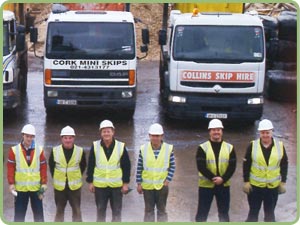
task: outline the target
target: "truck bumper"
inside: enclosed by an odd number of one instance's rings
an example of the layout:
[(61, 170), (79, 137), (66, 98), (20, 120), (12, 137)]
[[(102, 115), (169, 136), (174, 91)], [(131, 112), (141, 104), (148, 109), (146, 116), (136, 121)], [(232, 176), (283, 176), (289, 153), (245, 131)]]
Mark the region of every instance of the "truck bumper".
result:
[(20, 104), (20, 92), (18, 90), (14, 89), (4, 89), (3, 92), (3, 109), (7, 109), (8, 110), (17, 108)]
[(171, 118), (182, 119), (208, 119), (215, 118), (233, 120), (242, 120), (253, 121), (258, 120), (262, 116), (263, 108), (263, 104), (248, 104), (249, 99), (258, 99), (263, 100), (261, 94), (257, 95), (223, 95), (195, 94), (186, 94), (171, 93), (171, 95), (177, 95), (181, 96), (185, 98), (185, 103), (178, 103), (167, 101), (166, 106), (166, 111), (167, 115)]
[(44, 87), (44, 104), (47, 109), (53, 108), (89, 108), (98, 109), (96, 108), (119, 109), (123, 109), (134, 110), (136, 97), (135, 89), (117, 89), (119, 88), (111, 89), (100, 89), (92, 88), (88, 89), (72, 88), (52, 88)]

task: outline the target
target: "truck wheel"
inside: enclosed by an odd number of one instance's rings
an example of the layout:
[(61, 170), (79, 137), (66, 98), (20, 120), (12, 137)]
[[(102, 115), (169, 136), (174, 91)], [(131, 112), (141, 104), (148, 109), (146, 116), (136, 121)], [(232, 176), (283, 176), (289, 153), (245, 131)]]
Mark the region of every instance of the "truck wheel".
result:
[(128, 119), (129, 119), (133, 118), (135, 110), (136, 109), (126, 109), (122, 111), (122, 113), (121, 117)]
[(26, 94), (27, 86), (27, 74), (21, 74), (20, 77), (20, 90), (22, 94)]

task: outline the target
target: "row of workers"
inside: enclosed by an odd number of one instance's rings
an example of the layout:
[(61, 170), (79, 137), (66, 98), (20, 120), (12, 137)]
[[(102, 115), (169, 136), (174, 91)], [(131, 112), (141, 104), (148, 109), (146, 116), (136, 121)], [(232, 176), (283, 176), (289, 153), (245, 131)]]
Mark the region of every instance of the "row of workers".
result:
[[(81, 201), (82, 174), (87, 167), (87, 176), (86, 180), (89, 184), (89, 191), (94, 193), (97, 211), (97, 222), (106, 221), (106, 211), (109, 200), (112, 211), (112, 222), (121, 221), (122, 203), (122, 196), (130, 191), (129, 187), (131, 166), (126, 146), (123, 142), (116, 140), (114, 136), (115, 128), (112, 122), (104, 119), (99, 125), (100, 139), (93, 142), (90, 152), (87, 165), (85, 155), (82, 147), (75, 145), (75, 130), (68, 125), (61, 130), (61, 145), (53, 147), (49, 159), (50, 172), (53, 178), (54, 196), (56, 207), (55, 222), (64, 221), (64, 213), (67, 202), (72, 206), (72, 221), (77, 222), (82, 221), (80, 205)], [(249, 211), (247, 221), (257, 221), (262, 202), (264, 203), (264, 221), (275, 221), (274, 212), (279, 193), (285, 193), (285, 184), (287, 176), (288, 161), (285, 149), (282, 142), (274, 138), (272, 134), (273, 128), (272, 122), (268, 120), (262, 120), (259, 124), (260, 137), (250, 143), (245, 156), (243, 165), (244, 179), (244, 192), (248, 195)], [(214, 119), (209, 122), (209, 140), (202, 143), (198, 146), (196, 158), (199, 176), (199, 193), (198, 208), (195, 221), (206, 221), (214, 195), (217, 202), (219, 221), (229, 221), (230, 189), (230, 180), (236, 168), (236, 157), (233, 145), (223, 140), (223, 124), (219, 119)], [(24, 222), (28, 204), (30, 198), (34, 221), (44, 221), (44, 217), (42, 200), (47, 187), (47, 162), (42, 148), (34, 140), (36, 134), (34, 126), (27, 124), (22, 129), (22, 141), (18, 145), (11, 147), (8, 154), (7, 171), (7, 177), (10, 191), (15, 197), (15, 202), (14, 222)], [(157, 221), (164, 222), (168, 221), (166, 209), (169, 184), (172, 180), (175, 170), (175, 160), (173, 146), (163, 141), (163, 127), (156, 122), (149, 127), (149, 137), (150, 141), (141, 146), (137, 163), (136, 180), (138, 193), (143, 194), (145, 206), (144, 217), (145, 222), (155, 221), (155, 207), (157, 211)]]

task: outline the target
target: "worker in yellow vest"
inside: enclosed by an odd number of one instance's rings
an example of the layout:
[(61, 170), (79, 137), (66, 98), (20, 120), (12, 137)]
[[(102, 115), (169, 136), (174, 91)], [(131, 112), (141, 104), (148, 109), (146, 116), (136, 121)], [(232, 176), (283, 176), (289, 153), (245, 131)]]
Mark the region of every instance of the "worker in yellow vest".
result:
[(55, 222), (63, 222), (65, 209), (67, 203), (68, 201), (72, 209), (72, 222), (81, 222), (82, 218), (80, 206), (81, 202), (82, 175), (86, 167), (86, 161), (85, 154), (82, 147), (80, 147), (74, 144), (75, 140), (75, 132), (73, 128), (69, 126), (65, 126), (61, 131), (60, 136), (62, 144), (54, 147), (51, 152), (49, 159), (49, 164), (50, 172), (53, 178), (54, 193), (54, 197), (56, 208)]
[(29, 200), (30, 199), (33, 216), (35, 222), (44, 222), (44, 217), (42, 200), (47, 187), (47, 163), (42, 146), (39, 146), (34, 140), (36, 133), (35, 128), (32, 124), (27, 124), (22, 129), (22, 142), (10, 148), (8, 153), (7, 172), (7, 177), (10, 191), (15, 197), (14, 205), (15, 204), (14, 222), (24, 222)]
[(160, 124), (155, 123), (150, 126), (149, 130), (149, 134), (150, 142), (143, 145), (141, 147), (138, 160), (136, 176), (137, 190), (139, 194), (143, 194), (144, 198), (145, 207), (144, 222), (155, 222), (155, 206), (157, 210), (157, 222), (167, 222), (168, 220), (166, 209), (166, 206), (169, 189), (168, 188), (169, 184), (172, 180), (175, 170), (175, 159), (173, 151), (173, 146), (163, 141), (163, 137), (164, 133), (163, 128)]
[(97, 210), (97, 222), (106, 222), (106, 211), (108, 202), (109, 200), (112, 211), (112, 222), (121, 222), (122, 200), (123, 194), (127, 194), (129, 192), (130, 172), (131, 166), (127, 149), (124, 143), (119, 141), (114, 138), (115, 128), (112, 122), (108, 120), (103, 120), (100, 124), (99, 130), (100, 132), (100, 140), (94, 141), (90, 151), (88, 162), (87, 176), (86, 180), (89, 184), (89, 191), (95, 194), (95, 198)]
[(223, 123), (218, 119), (212, 119), (209, 123), (208, 127), (209, 133), (209, 140), (199, 145), (196, 156), (197, 167), (199, 172), (198, 207), (197, 213), (195, 218), (197, 222), (206, 222), (214, 195), (217, 203), (219, 222), (229, 222), (230, 194), (230, 180), (236, 168), (236, 156), (233, 145), (223, 140)]
[(260, 137), (249, 144), (245, 156), (243, 164), (243, 174), (244, 182), (243, 191), (247, 194), (249, 207), (249, 213), (246, 222), (257, 222), (262, 202), (264, 206), (264, 222), (275, 222), (275, 213), (274, 213), (278, 198), (278, 195), (286, 192), (285, 184), (287, 179), (288, 163), (288, 158), (283, 143), (275, 138), (273, 138), (273, 125), (271, 121), (266, 118), (259, 123), (258, 129)]

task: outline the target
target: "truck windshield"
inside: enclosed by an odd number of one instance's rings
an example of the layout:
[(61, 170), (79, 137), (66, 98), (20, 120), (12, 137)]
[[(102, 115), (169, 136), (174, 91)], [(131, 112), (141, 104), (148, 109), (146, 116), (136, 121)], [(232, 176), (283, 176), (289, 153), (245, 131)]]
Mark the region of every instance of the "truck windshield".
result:
[(3, 24), (3, 55), (5, 56), (9, 54), (9, 33), (8, 24), (9, 23), (5, 22)]
[(52, 58), (85, 59), (134, 59), (135, 55), (135, 41), (133, 24), (124, 22), (116, 23), (103, 22), (99, 23), (94, 22), (89, 23), (83, 22), (52, 22), (48, 24), (48, 32), (46, 44), (46, 58)]
[(261, 27), (253, 26), (210, 26), (180, 25), (175, 28), (174, 37), (174, 41), (173, 56), (175, 60), (179, 60), (214, 63), (231, 63), (254, 62), (261, 62), (264, 58), (263, 32)]

